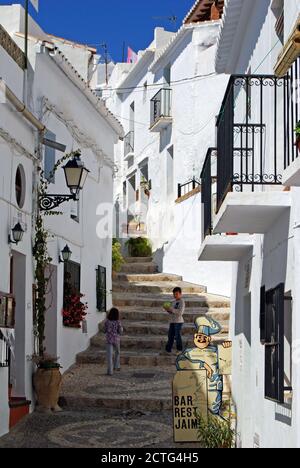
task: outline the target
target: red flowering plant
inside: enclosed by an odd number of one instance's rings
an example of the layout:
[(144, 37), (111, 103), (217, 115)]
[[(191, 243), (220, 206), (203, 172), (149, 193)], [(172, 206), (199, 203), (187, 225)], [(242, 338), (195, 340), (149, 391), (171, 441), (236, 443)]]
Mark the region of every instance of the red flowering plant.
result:
[(62, 313), (63, 319), (63, 325), (67, 327), (77, 328), (80, 329), (82, 322), (85, 318), (87, 316), (88, 304), (83, 302), (82, 299), (86, 296), (73, 290), (68, 282), (65, 286), (65, 290), (64, 305)]

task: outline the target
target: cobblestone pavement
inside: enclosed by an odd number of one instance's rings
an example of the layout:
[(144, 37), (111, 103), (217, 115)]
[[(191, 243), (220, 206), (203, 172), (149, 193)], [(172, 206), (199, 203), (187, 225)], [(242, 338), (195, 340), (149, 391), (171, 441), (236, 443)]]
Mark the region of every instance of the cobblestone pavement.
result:
[(172, 430), (172, 417), (171, 412), (153, 413), (138, 411), (123, 411), (105, 410), (96, 412), (91, 410), (82, 412), (78, 411), (65, 411), (61, 413), (48, 415), (35, 413), (27, 417), (6, 436), (0, 439), (0, 448), (131, 448), (195, 448), (199, 445), (193, 444), (188, 445), (174, 444)]

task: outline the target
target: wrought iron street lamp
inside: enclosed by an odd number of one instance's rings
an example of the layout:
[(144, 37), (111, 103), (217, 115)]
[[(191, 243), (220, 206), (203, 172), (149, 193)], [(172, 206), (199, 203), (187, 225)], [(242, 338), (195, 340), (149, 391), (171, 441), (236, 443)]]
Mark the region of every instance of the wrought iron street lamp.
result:
[(41, 211), (50, 211), (60, 206), (64, 202), (72, 200), (77, 201), (79, 198), (79, 193), (83, 188), (87, 178), (89, 171), (84, 165), (79, 156), (76, 156), (71, 160), (63, 167), (65, 174), (66, 183), (71, 193), (70, 195), (53, 194), (47, 194), (39, 196), (39, 207)]
[(68, 263), (66, 262), (70, 261), (72, 255), (72, 251), (70, 249), (68, 245), (66, 245), (62, 251), (61, 254), (62, 254), (60, 258), (59, 256), (59, 262), (62, 263)]
[(25, 232), (20, 223), (18, 222), (15, 226), (11, 231), (12, 233), (12, 238), (9, 234), (8, 241), (11, 244), (15, 244), (17, 245), (22, 241), (24, 233)]

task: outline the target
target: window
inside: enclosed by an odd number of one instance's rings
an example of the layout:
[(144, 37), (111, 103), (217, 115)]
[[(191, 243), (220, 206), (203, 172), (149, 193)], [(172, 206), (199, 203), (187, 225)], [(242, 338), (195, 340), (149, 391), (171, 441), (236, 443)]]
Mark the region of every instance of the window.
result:
[[(47, 146), (45, 146), (44, 161), (44, 173), (46, 180), (50, 183), (55, 183), (55, 174), (53, 174), (53, 170), (56, 162), (56, 153), (55, 149)], [(45, 138), (52, 141), (56, 141), (56, 137), (54, 133), (48, 131), (45, 136)]]
[(285, 336), (284, 330), (285, 324), (285, 302), (288, 298), (285, 295), (285, 287), (283, 283), (275, 288), (266, 292), (265, 287), (261, 288), (261, 310), (260, 319), (261, 341), (265, 348), (265, 398), (282, 404), (284, 403), (284, 392), (292, 389), (285, 386), (285, 348), (284, 350)]
[(97, 310), (100, 312), (106, 312), (107, 306), (107, 283), (106, 272), (106, 268), (99, 265), (96, 271), (96, 282), (97, 304)]
[(25, 200), (25, 173), (22, 165), (19, 165), (16, 172), (15, 181), (15, 191), (16, 201), (19, 208), (23, 208)]
[(64, 263), (64, 299), (69, 296), (74, 294), (78, 294), (80, 293), (81, 285), (81, 265), (71, 261)]
[(0, 293), (0, 327), (5, 328), (14, 328), (15, 324), (15, 300), (13, 296), (9, 294), (4, 294)]

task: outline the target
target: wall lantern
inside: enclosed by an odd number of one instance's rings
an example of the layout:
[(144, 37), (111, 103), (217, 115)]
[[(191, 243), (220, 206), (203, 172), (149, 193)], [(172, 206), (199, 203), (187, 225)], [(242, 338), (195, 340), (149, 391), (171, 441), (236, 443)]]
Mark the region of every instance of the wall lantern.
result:
[(62, 249), (61, 256), (59, 258), (59, 263), (68, 263), (66, 262), (70, 261), (72, 255), (72, 251), (70, 249), (68, 245), (66, 245), (63, 250)]
[(41, 211), (50, 211), (56, 208), (65, 202), (71, 200), (78, 201), (80, 192), (83, 188), (87, 178), (88, 174), (90, 171), (86, 168), (81, 160), (79, 153), (63, 167), (65, 175), (66, 183), (71, 193), (70, 195), (53, 195), (47, 194), (40, 196), (39, 201), (39, 207)]
[(8, 241), (8, 243), (11, 244), (15, 244), (17, 245), (22, 241), (24, 233), (25, 232), (20, 223), (18, 222), (15, 226), (11, 231), (12, 233), (12, 238), (9, 234)]

